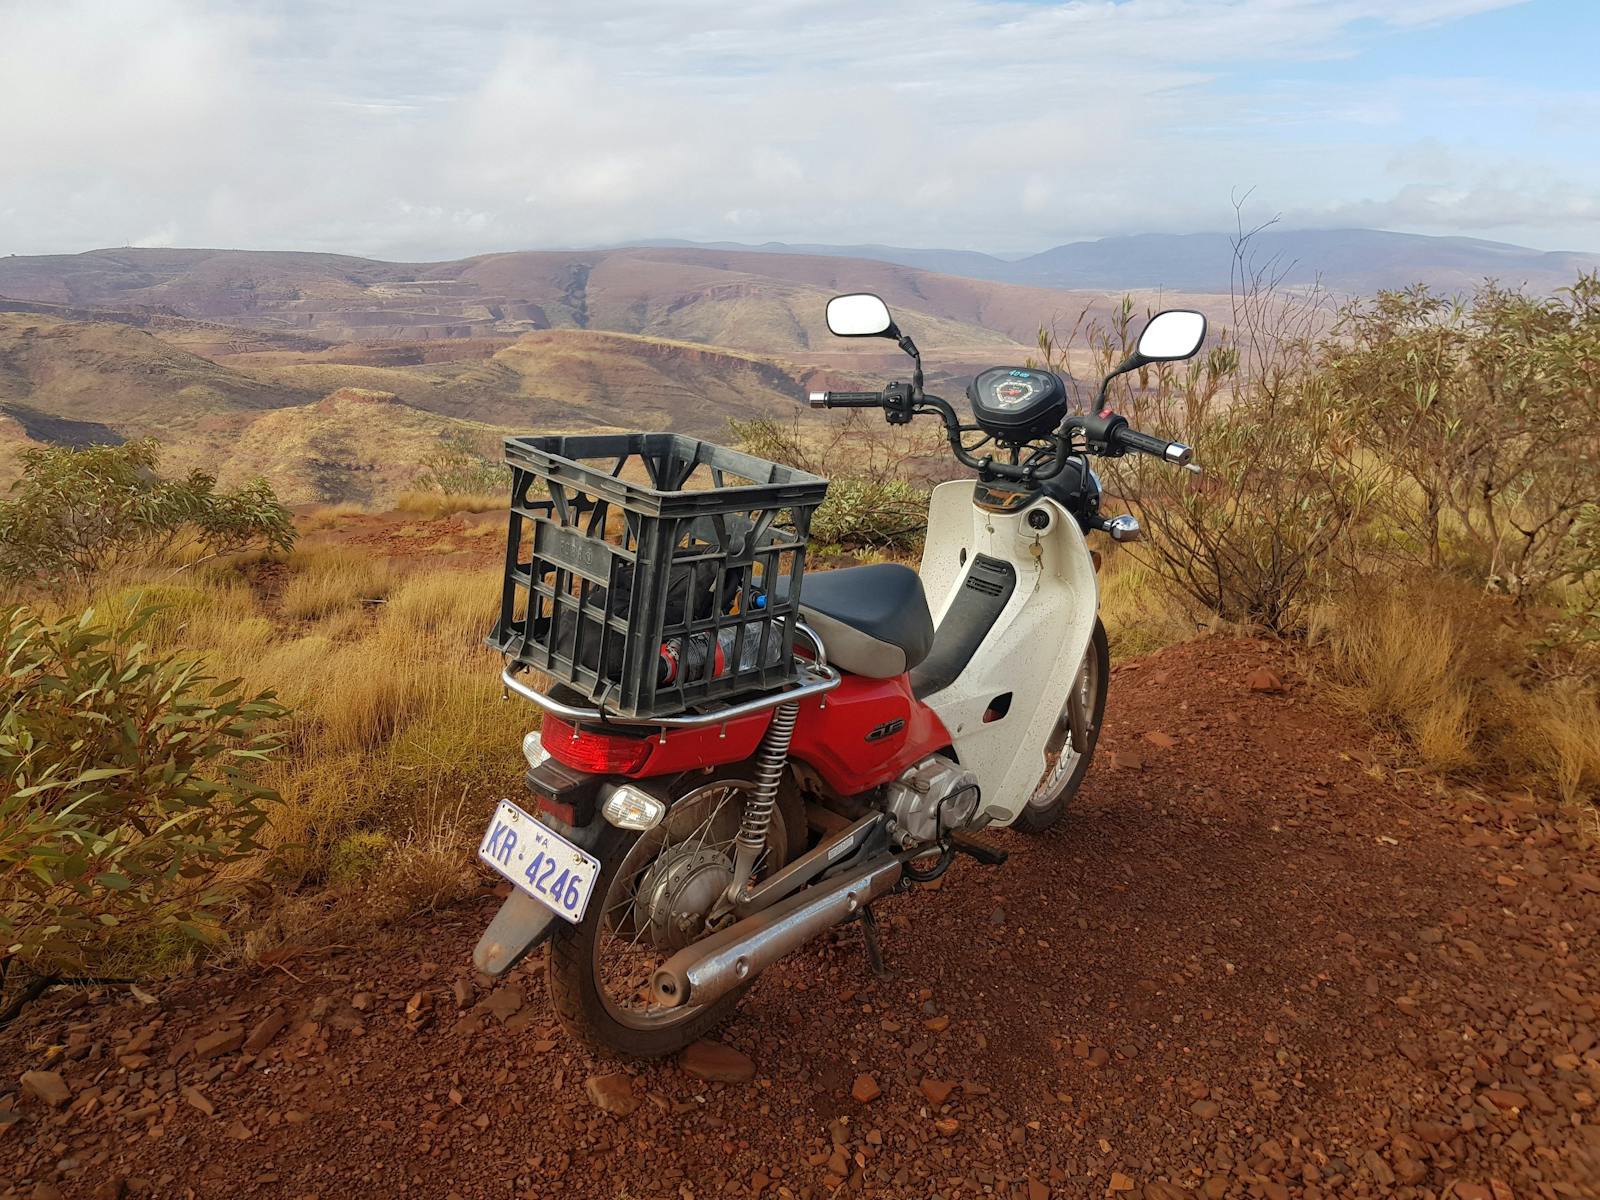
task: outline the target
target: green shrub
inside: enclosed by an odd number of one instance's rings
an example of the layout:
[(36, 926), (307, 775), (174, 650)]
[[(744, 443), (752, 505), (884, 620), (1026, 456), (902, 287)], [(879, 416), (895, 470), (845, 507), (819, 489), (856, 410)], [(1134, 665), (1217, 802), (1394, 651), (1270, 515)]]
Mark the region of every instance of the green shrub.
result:
[(942, 433), (925, 425), (916, 429), (869, 428), (858, 413), (854, 413), (835, 427), (807, 431), (766, 418), (729, 422), (729, 439), (744, 452), (831, 479), (827, 497), (812, 517), (810, 540), (814, 546), (836, 546), (846, 550), (913, 551), (921, 546), (926, 529), (930, 495), (929, 480), (950, 472), (950, 461)]
[(154, 440), (146, 439), (115, 446), (34, 448), (22, 453), (23, 474), (12, 487), (12, 498), (0, 501), (0, 582), (86, 583), (114, 563), (175, 558), (186, 561), (254, 548), (289, 548), (295, 539), (290, 515), (266, 483), (258, 480), (234, 492), (217, 492), (215, 477), (197, 470), (180, 480), (165, 480), (154, 474), (160, 451)]
[(507, 496), (510, 488), (510, 471), (504, 464), (490, 459), (468, 440), (458, 435), (425, 457), (414, 481), (418, 490), (450, 496)]
[(113, 629), (96, 622), (93, 613), (47, 623), (20, 606), (0, 613), (0, 785), (0, 980), (18, 967), (36, 979), (92, 974), (108, 962), (125, 962), (127, 946), (178, 936), (201, 943), (217, 938), (231, 899), (224, 869), (254, 852), (274, 794), (254, 781), (255, 768), (278, 747), (264, 727), (285, 714), (269, 693), (243, 695), (237, 683), (210, 679), (192, 656), (152, 654), (138, 639), (148, 610)]
[(825, 502), (813, 514), (810, 537), (813, 544), (840, 546), (849, 549), (910, 550), (920, 545), (926, 531), (930, 492), (905, 480), (892, 478), (872, 479), (848, 476), (831, 481)]
[[(1523, 612), (1544, 604), (1562, 613), (1555, 632), (1571, 642), (1596, 639), (1600, 614), (1600, 275), (1585, 276), (1553, 297), (1531, 297), (1486, 284), (1466, 301), (1448, 301), (1421, 287), (1381, 294), (1333, 313), (1316, 296), (1274, 293), (1270, 279), (1251, 271), (1241, 242), (1237, 277), (1245, 281), (1227, 329), (1214, 330), (1208, 353), (1191, 363), (1148, 367), (1116, 381), (1111, 397), (1137, 427), (1191, 443), (1203, 475), (1184, 475), (1136, 455), (1102, 465), (1108, 482), (1136, 511), (1154, 536), (1138, 551), (1169, 585), (1220, 616), (1284, 631), (1302, 628), (1309, 604), (1376, 571), (1394, 579), (1430, 569), (1510, 597)], [(1133, 346), (1132, 304), (1125, 301), (1117, 320), (1087, 330), (1097, 368), (1108, 369)], [(1060, 364), (1065, 351), (1042, 333), (1045, 359)]]
[(1343, 312), (1336, 334), (1321, 347), (1325, 370), (1361, 444), (1393, 477), (1385, 493), (1386, 516), (1415, 543), (1427, 566), (1451, 570), (1524, 606), (1557, 594), (1592, 618), (1595, 580), (1600, 574), (1600, 275), (1588, 275), (1551, 297), (1531, 297), (1486, 284), (1466, 302), (1445, 300), (1420, 287), (1352, 305)]
[[(1163, 584), (1203, 610), (1228, 621), (1287, 632), (1302, 626), (1307, 604), (1350, 560), (1350, 541), (1373, 492), (1354, 462), (1349, 417), (1317, 363), (1315, 340), (1320, 313), (1316, 297), (1275, 298), (1262, 284), (1236, 298), (1232, 327), (1212, 330), (1208, 351), (1190, 362), (1147, 367), (1115, 380), (1108, 399), (1136, 428), (1190, 444), (1202, 473), (1190, 473), (1141, 455), (1094, 462), (1110, 493), (1130, 506), (1150, 535), (1131, 551)], [(1129, 355), (1136, 341), (1132, 300), (1126, 299), (1112, 324), (1088, 327), (1089, 347), (1098, 372), (1108, 372)], [(1067, 350), (1043, 331), (1039, 341), (1046, 363), (1063, 371)]]
[(372, 876), (378, 867), (393, 849), (392, 839), (382, 831), (364, 830), (348, 834), (335, 843), (330, 853), (327, 870), (328, 882), (336, 884), (357, 883)]

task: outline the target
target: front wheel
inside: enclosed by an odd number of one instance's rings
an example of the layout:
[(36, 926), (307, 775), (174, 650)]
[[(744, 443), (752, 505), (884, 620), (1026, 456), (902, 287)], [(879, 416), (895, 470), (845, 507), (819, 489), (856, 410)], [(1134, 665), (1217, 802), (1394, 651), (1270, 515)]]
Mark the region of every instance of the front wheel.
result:
[(1039, 783), (1012, 827), (1027, 832), (1041, 832), (1056, 825), (1079, 787), (1093, 757), (1104, 712), (1110, 668), (1108, 638), (1098, 617), (1085, 658), (1073, 685), (1086, 713), (1085, 744), (1082, 754), (1073, 748), (1071, 734), (1071, 697), (1063, 706), (1045, 749), (1045, 767)]

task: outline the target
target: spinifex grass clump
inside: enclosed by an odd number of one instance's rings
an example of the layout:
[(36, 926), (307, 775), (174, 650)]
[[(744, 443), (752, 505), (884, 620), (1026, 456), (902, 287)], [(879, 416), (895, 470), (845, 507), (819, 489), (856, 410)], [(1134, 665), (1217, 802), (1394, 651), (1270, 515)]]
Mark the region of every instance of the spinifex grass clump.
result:
[(89, 611), (79, 617), (46, 622), (22, 607), (0, 612), (0, 784), (0, 980), (11, 977), (16, 1006), (56, 978), (98, 974), (172, 936), (200, 943), (215, 939), (232, 900), (224, 869), (257, 852), (274, 794), (257, 781), (258, 769), (279, 746), (269, 727), (285, 714), (270, 693), (249, 694), (236, 682), (217, 682), (189, 655), (152, 653), (140, 639), (148, 609), (108, 628)]

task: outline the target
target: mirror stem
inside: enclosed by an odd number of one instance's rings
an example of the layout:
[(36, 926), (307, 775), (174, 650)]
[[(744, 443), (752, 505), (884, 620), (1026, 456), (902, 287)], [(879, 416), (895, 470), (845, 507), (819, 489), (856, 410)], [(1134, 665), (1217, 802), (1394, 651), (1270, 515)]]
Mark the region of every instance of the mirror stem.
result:
[(923, 371), (919, 351), (910, 337), (902, 333), (898, 339), (897, 345), (914, 360), (914, 369), (912, 383), (914, 398), (920, 400), (923, 393)]
[(1107, 406), (1107, 400), (1110, 383), (1116, 378), (1145, 364), (1146, 360), (1136, 352), (1126, 359), (1103, 379), (1096, 402), (1095, 409), (1096, 413), (1104, 410)]

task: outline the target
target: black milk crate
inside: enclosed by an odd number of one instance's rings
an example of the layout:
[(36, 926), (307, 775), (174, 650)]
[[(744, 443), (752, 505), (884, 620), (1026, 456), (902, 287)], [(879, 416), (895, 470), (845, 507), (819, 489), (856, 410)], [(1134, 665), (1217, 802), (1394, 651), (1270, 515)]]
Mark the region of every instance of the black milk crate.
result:
[(488, 641), (503, 654), (588, 698), (608, 713), (631, 718), (665, 717), (700, 704), (791, 684), (799, 675), (792, 651), (811, 514), (826, 496), (826, 479), (697, 439), (668, 432), (511, 437), (504, 444), (513, 479), (500, 617)]

